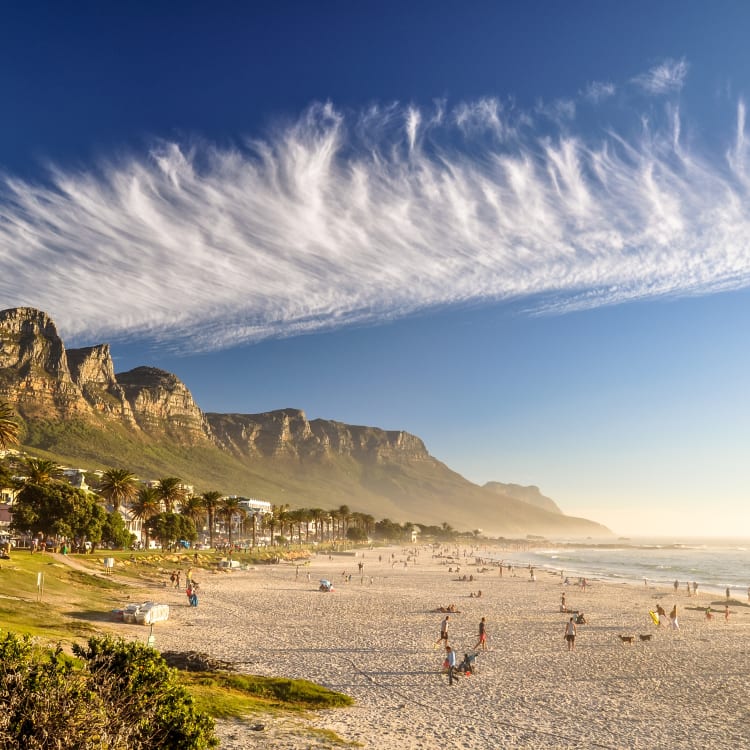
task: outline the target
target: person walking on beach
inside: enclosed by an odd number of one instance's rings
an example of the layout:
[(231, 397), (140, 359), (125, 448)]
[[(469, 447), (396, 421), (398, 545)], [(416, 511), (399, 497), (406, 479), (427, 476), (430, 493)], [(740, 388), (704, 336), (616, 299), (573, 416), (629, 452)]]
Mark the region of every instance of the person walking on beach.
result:
[(663, 623), (663, 618), (666, 617), (666, 612), (663, 607), (659, 604), (657, 604), (656, 610), (659, 622), (659, 626), (661, 627)]
[(725, 592), (727, 601), (728, 600), (730, 599), (730, 588), (731, 587), (727, 586)]
[(479, 638), (477, 643), (475, 644), (474, 649), (481, 647), (481, 650), (485, 651), (487, 650), (486, 641), (487, 636), (486, 629), (486, 624), (485, 617), (482, 617), (479, 624)]
[(675, 630), (679, 630), (679, 626), (677, 618), (677, 607), (675, 603), (669, 615), (670, 622), (671, 628)]
[(564, 636), (567, 643), (568, 651), (574, 650), (575, 646), (576, 630), (576, 626), (574, 621), (574, 617), (571, 617), (565, 627)]
[(447, 668), (448, 678), (448, 684), (452, 685), (454, 681), (458, 681), (458, 677), (455, 672), (456, 666), (456, 657), (455, 652), (450, 645), (446, 644), (445, 648), (446, 650), (446, 656), (445, 663)]
[(437, 640), (435, 645), (438, 645), (441, 641), (445, 643), (446, 647), (448, 644), (448, 631), (449, 615), (446, 615), (444, 619), (441, 621), (439, 638)]
[(673, 584), (675, 593), (676, 594), (678, 590), (679, 585), (679, 581), (676, 579)]

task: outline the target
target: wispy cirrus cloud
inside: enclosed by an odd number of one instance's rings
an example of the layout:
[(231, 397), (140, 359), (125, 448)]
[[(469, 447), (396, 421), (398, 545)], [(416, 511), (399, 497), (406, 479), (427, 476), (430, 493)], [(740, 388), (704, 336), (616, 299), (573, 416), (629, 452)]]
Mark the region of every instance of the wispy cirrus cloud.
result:
[(49, 311), (70, 341), (92, 343), (92, 337), (147, 337), (183, 350), (209, 350), (257, 340), (390, 319), (437, 306), (504, 300), (528, 300), (529, 309), (557, 312), (656, 296), (704, 293), (750, 285), (750, 209), (744, 104), (740, 103), (723, 162), (680, 145), (680, 113), (674, 109), (662, 130), (653, 127), (630, 138), (611, 131), (590, 136), (572, 133), (575, 121), (556, 133), (536, 125), (532, 117), (487, 99), (450, 108), (443, 101), (428, 109), (394, 105), (346, 115), (329, 104), (314, 105), (297, 120), (267, 137), (230, 148), (160, 142), (149, 154), (135, 155), (85, 170), (50, 168), (47, 180), (34, 182), (5, 175), (0, 184), (0, 296), (5, 306), (30, 305)]
[(679, 91), (684, 86), (689, 66), (685, 59), (677, 60), (668, 59), (633, 79), (638, 86), (648, 93), (656, 95)]
[(584, 98), (596, 103), (614, 96), (616, 89), (615, 85), (610, 82), (593, 81), (588, 84), (581, 94)]

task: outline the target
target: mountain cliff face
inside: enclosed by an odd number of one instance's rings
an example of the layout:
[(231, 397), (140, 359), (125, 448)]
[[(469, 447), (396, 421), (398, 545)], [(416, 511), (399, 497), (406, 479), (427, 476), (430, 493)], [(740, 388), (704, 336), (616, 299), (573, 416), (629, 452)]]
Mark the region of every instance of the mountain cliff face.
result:
[(429, 455), (422, 441), (413, 435), (398, 431), (386, 431), (372, 427), (352, 426), (337, 422), (320, 419), (309, 421), (302, 410), (286, 409), (259, 414), (224, 414), (210, 413), (206, 415), (214, 436), (220, 445), (239, 457), (254, 458), (266, 457), (304, 460), (319, 460), (337, 456), (352, 457), (360, 461), (370, 463), (397, 462), (407, 460), (427, 460)]
[(0, 311), (0, 396), (16, 405), (24, 417), (62, 419), (86, 416), (90, 411), (90, 407), (71, 377), (64, 345), (58, 334), (54, 323), (45, 313), (31, 308), (17, 308)]
[(137, 427), (131, 406), (127, 400), (125, 391), (116, 380), (109, 345), (105, 344), (84, 348), (67, 350), (67, 360), (72, 378), (81, 390), (83, 397), (93, 409), (103, 415), (121, 420), (131, 428)]
[(563, 514), (561, 510), (551, 498), (544, 496), (536, 486), (524, 486), (516, 484), (509, 484), (498, 482), (489, 482), (482, 486), (495, 493), (511, 497), (522, 501), (539, 508), (555, 513)]
[(186, 386), (173, 374), (147, 366), (115, 374), (109, 347), (105, 344), (66, 351), (52, 320), (45, 313), (28, 307), (0, 311), (0, 398), (10, 402), (27, 424), (27, 445), (98, 468), (124, 465), (146, 477), (178, 475), (201, 491), (212, 489), (306, 507), (335, 507), (341, 503), (379, 518), (435, 524), (448, 523), (459, 529), (483, 529), (486, 533), (510, 535), (539, 534), (574, 536), (604, 536), (612, 534), (598, 523), (566, 516), (536, 489), (490, 482), (485, 488), (473, 484), (430, 455), (421, 439), (411, 434), (320, 419), (308, 420), (303, 410), (287, 409), (257, 414), (203, 414)]
[(205, 416), (195, 403), (189, 390), (177, 377), (172, 374), (156, 368), (148, 367), (139, 367), (127, 372), (117, 374), (116, 379), (130, 405), (137, 424), (145, 432), (151, 435), (168, 437), (178, 442), (193, 444), (210, 441), (212, 437), (210, 427)]

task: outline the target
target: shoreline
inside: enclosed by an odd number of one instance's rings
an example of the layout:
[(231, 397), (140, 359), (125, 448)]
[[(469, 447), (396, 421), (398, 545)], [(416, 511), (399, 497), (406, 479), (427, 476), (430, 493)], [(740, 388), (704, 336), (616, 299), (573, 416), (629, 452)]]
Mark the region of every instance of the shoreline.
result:
[[(562, 585), (559, 576), (539, 570), (535, 583), (522, 576), (500, 576), (494, 565), (481, 573), (473, 558), (458, 559), (461, 574), (474, 575), (474, 582), (462, 581), (425, 547), (413, 558), (400, 547), (371, 549), (345, 556), (315, 555), (307, 566), (287, 563), (228, 573), (194, 572), (201, 585), (199, 608), (189, 608), (183, 592), (167, 589), (161, 592), (172, 607), (171, 619), (155, 627), (156, 647), (161, 650), (196, 650), (236, 663), (240, 671), (273, 676), (308, 679), (354, 697), (355, 707), (314, 713), (309, 720), (262, 718), (266, 729), (257, 732), (238, 722), (219, 722), (223, 750), (282, 747), (296, 750), (336, 746), (313, 728), (335, 732), (343, 739), (374, 750), (411, 750), (455, 746), (470, 750), (498, 748), (647, 747), (667, 744), (677, 748), (742, 746), (748, 734), (743, 710), (750, 700), (750, 648), (750, 608), (735, 606), (727, 623), (720, 611), (707, 623), (703, 609), (716, 598), (699, 590), (697, 598), (656, 588), (593, 581), (588, 590)], [(477, 657), (477, 673), (450, 687), (440, 671), (442, 653), (434, 648), (443, 615), (436, 608), (453, 603), (461, 611), (451, 615), (450, 640), (460, 657), (476, 644), (479, 619), (486, 616), (489, 651)], [(584, 611), (588, 624), (579, 626), (575, 650), (568, 653), (562, 631), (569, 615), (558, 608), (564, 590), (569, 608)], [(660, 602), (668, 612), (676, 602), (680, 630), (655, 627), (647, 611)], [(335, 583), (332, 594), (316, 590), (321, 577)], [(634, 635), (634, 643), (622, 643), (619, 635)], [(142, 628), (128, 630), (144, 638)]]

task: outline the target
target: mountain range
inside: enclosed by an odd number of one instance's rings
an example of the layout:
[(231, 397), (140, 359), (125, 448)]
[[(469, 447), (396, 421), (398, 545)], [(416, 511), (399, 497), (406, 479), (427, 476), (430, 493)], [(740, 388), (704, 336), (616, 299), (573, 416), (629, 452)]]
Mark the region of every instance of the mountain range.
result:
[(292, 408), (257, 414), (224, 414), (201, 411), (187, 387), (172, 373), (146, 366), (115, 374), (109, 344), (67, 350), (50, 316), (32, 307), (0, 310), (0, 398), (12, 404), (23, 422), (23, 445), (37, 454), (92, 470), (123, 466), (145, 479), (176, 475), (202, 492), (210, 489), (302, 507), (332, 508), (344, 504), (378, 518), (433, 524), (447, 523), (459, 530), (481, 529), (485, 534), (508, 536), (543, 535), (562, 537), (611, 536), (611, 532), (597, 522), (565, 515), (552, 500), (543, 496), (538, 488), (492, 482), (479, 487), (430, 455), (422, 440), (412, 434), (321, 419), (309, 420), (302, 410)]

